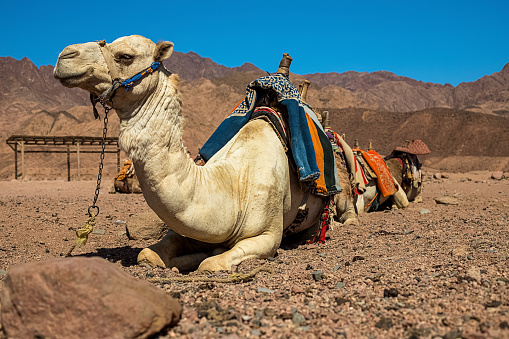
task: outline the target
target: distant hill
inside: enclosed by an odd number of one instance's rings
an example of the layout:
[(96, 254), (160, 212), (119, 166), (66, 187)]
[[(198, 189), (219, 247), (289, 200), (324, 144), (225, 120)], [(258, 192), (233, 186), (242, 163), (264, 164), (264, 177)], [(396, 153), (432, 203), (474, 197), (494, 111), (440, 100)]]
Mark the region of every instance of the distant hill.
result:
[[(306, 79), (311, 81), (307, 100), (316, 110), (330, 110), (332, 126), (336, 130), (346, 133), (348, 142), (352, 143), (356, 139), (365, 144), (369, 138), (380, 152), (388, 152), (406, 139), (422, 138), (432, 149), (433, 164), (444, 167), (454, 167), (442, 160), (447, 157), (489, 156), (504, 159), (509, 156), (508, 134), (509, 118), (509, 63), (499, 72), (457, 86), (426, 83), (384, 71), (369, 73), (354, 72), (300, 75), (291, 74), (290, 79), (296, 86)], [(52, 135), (84, 135), (101, 136), (102, 121), (94, 121), (88, 93), (79, 89), (69, 89), (62, 86), (52, 77), (53, 66), (36, 67), (29, 59), (16, 60), (9, 57), (0, 57), (0, 138), (4, 139), (13, 134)], [(186, 53), (174, 52), (171, 58), (163, 63), (167, 68), (180, 76), (183, 99), (183, 114), (185, 118), (184, 141), (190, 152), (194, 155), (223, 119), (243, 96), (247, 83), (267, 73), (248, 63), (236, 68), (226, 67), (192, 52)], [(13, 178), (13, 153), (3, 141), (0, 145), (0, 179)], [(118, 118), (111, 116), (108, 136), (118, 136)], [(46, 156), (44, 160), (44, 166), (62, 166), (61, 159), (56, 160)], [(500, 161), (493, 165), (485, 163), (485, 167), (494, 169), (509, 168), (509, 164)], [(33, 154), (26, 160), (36, 162), (35, 166), (40, 166), (41, 161)], [(90, 173), (96, 170), (92, 159)], [(274, 71), (280, 61), (275, 60)]]

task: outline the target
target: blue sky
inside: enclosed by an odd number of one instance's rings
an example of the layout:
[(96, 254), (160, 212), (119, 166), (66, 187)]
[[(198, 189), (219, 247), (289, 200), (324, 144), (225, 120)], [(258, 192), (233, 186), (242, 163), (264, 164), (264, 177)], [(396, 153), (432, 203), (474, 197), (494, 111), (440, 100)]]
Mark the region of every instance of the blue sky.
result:
[(2, 4), (0, 56), (10, 56), (17, 59), (28, 57), (38, 66), (55, 64), (59, 52), (69, 44), (106, 39), (109, 43), (120, 36), (139, 34), (156, 41), (167, 40), (174, 42), (176, 51), (185, 52), (193, 51), (222, 65), (233, 67), (249, 62), (264, 70), (275, 71), (283, 52), (288, 52), (293, 58), (291, 72), (299, 74), (357, 71), (368, 72), (384, 70), (426, 82), (457, 84), (476, 80), (485, 75), (500, 71), (509, 60), (509, 0), (454, 1), (442, 0), (419, 1), (415, 0), (301, 1), (195, 1), (189, 0), (151, 1), (22, 1), (6, 0)]

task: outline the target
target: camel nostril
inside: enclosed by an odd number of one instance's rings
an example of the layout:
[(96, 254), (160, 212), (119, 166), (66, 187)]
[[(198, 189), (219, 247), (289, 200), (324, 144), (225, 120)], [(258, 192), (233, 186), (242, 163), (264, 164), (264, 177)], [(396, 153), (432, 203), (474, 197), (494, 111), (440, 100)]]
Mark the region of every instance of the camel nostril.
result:
[(70, 59), (76, 57), (80, 54), (79, 51), (72, 49), (73, 50), (69, 50), (65, 51), (65, 49), (61, 54), (59, 58), (62, 59)]

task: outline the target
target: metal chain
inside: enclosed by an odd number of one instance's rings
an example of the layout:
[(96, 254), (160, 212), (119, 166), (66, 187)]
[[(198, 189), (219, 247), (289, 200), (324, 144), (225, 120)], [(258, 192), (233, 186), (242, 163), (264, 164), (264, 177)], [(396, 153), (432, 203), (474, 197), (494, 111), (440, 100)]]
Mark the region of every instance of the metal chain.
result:
[[(89, 216), (97, 216), (99, 213), (99, 208), (96, 204), (99, 194), (103, 168), (104, 164), (105, 148), (105, 143), (107, 132), (108, 114), (111, 108), (106, 106), (104, 102), (100, 101), (105, 111), (104, 123), (102, 141), (102, 148), (100, 157), (100, 161), (97, 180), (97, 184), (94, 197), (93, 204), (88, 208), (88, 212)], [(92, 214), (91, 210), (96, 208), (97, 213)]]

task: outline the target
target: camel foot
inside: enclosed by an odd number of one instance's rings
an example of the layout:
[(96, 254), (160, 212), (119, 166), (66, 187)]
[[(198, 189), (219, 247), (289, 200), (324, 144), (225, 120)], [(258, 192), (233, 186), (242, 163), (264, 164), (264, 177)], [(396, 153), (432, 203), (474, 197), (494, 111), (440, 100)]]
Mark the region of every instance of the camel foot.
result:
[(344, 221), (343, 226), (352, 226), (356, 227), (360, 226), (360, 223), (358, 219), (356, 218), (348, 218), (348, 219)]
[(198, 268), (199, 271), (208, 271), (212, 272), (226, 270), (224, 271), (229, 271), (231, 268), (231, 264), (225, 262), (218, 256), (214, 256), (206, 259), (202, 261)]
[(166, 268), (166, 266), (157, 253), (152, 250), (148, 248), (144, 248), (138, 255), (137, 260), (138, 264), (143, 265), (148, 265), (152, 267), (159, 267)]

